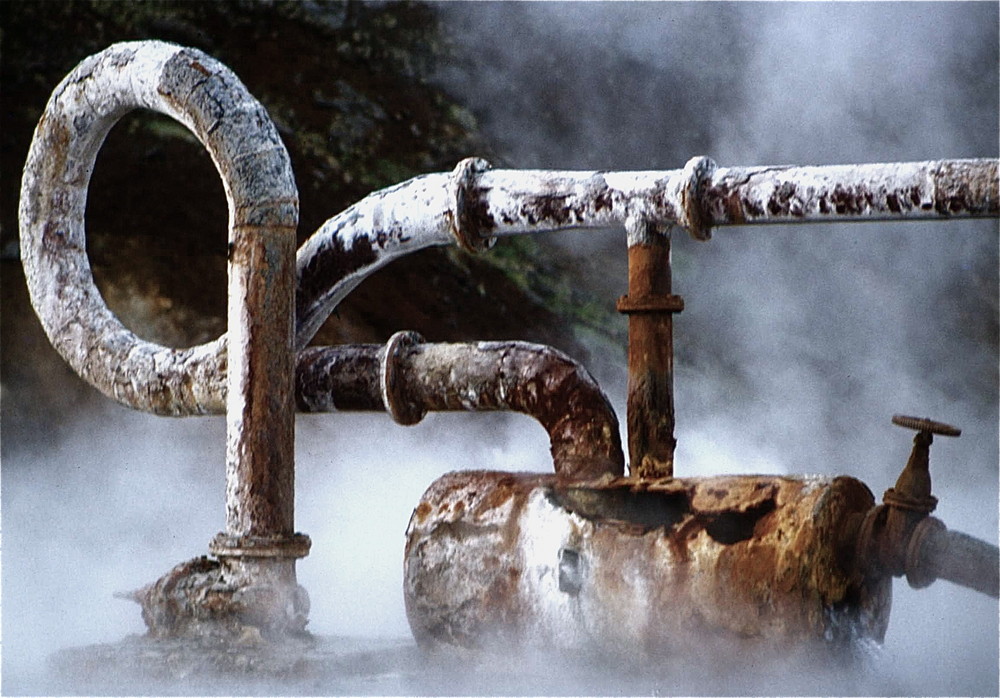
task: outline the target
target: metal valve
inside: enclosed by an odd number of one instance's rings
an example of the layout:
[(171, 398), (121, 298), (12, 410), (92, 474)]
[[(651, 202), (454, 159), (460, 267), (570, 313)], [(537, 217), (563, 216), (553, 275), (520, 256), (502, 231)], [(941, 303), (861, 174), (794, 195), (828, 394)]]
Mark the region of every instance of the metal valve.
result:
[(912, 588), (924, 588), (940, 577), (996, 597), (998, 593), (997, 548), (955, 531), (949, 531), (942, 521), (929, 515), (936, 508), (937, 500), (931, 493), (931, 479), (929, 471), (929, 448), (935, 435), (958, 437), (962, 431), (956, 427), (924, 418), (895, 415), (891, 418), (893, 424), (917, 431), (910, 457), (894, 486), (885, 491), (882, 505), (874, 507), (866, 513), (857, 528), (849, 527), (849, 537), (854, 541), (855, 563), (864, 574), (875, 576), (905, 576)]
[(937, 500), (931, 493), (931, 480), (929, 470), (929, 448), (933, 440), (933, 434), (956, 437), (960, 436), (961, 430), (953, 426), (928, 419), (897, 415), (892, 416), (892, 424), (916, 430), (913, 449), (909, 458), (894, 487), (890, 488), (884, 493), (883, 502), (891, 507), (926, 515), (936, 508)]

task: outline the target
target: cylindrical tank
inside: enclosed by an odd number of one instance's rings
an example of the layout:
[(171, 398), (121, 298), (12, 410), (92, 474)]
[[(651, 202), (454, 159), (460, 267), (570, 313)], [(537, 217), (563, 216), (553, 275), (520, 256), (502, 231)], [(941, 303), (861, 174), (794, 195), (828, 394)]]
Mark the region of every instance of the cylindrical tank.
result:
[(762, 476), (644, 479), (607, 477), (587, 483), (565, 481), (553, 475), (468, 471), (444, 475), (426, 491), (410, 519), (405, 553), (404, 594), (411, 629), (420, 644), (483, 648), (511, 643), (524, 647), (654, 656), (691, 646), (693, 637), (729, 636), (774, 647), (797, 646), (809, 639), (838, 643), (863, 638), (882, 639), (888, 623), (892, 578), (868, 578), (851, 571), (842, 551), (845, 528), (875, 504), (870, 489), (856, 478)]

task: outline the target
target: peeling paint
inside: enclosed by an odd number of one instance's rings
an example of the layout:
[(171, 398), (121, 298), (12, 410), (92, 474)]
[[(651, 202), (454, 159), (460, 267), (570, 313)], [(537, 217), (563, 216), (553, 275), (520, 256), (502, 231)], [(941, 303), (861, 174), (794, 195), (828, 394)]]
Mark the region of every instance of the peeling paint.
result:
[(845, 517), (871, 508), (874, 499), (866, 486), (851, 478), (742, 477), (662, 479), (612, 478), (599, 481), (566, 483), (555, 476), (464, 471), (439, 478), (424, 494), (408, 526), (403, 590), (413, 635), (426, 646), (452, 645), (481, 649), (513, 642), (531, 647), (600, 652), (608, 656), (653, 658), (689, 650), (700, 634), (786, 648), (810, 641), (845, 643), (862, 636), (881, 640), (887, 625), (891, 585), (888, 580), (857, 577), (838, 563), (839, 534)]

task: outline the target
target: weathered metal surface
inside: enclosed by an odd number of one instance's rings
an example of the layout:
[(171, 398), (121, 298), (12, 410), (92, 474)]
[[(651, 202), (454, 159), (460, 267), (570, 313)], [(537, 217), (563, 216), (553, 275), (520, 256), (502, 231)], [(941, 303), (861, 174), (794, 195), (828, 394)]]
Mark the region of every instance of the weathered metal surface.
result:
[(674, 435), (673, 372), (673, 313), (683, 309), (683, 300), (671, 292), (670, 231), (644, 221), (634, 221), (629, 229), (628, 266), (628, 294), (618, 300), (617, 310), (629, 315), (627, 410), (630, 474), (641, 477), (672, 477), (676, 440)]
[(996, 598), (1000, 597), (1000, 552), (996, 547), (960, 532), (948, 530), (943, 523), (933, 517), (927, 517), (915, 530), (907, 549), (906, 574), (908, 582), (915, 588), (923, 588), (937, 579), (944, 579)]
[(680, 170), (629, 172), (592, 172), (489, 169), (482, 160), (463, 160), (452, 173), (425, 175), (375, 193), (326, 222), (299, 250), (296, 347), (303, 349), (334, 308), (363, 279), (393, 259), (428, 246), (458, 244), (473, 250), (485, 249), (495, 237), (577, 228), (602, 229), (628, 227), (632, 221), (685, 227), (696, 239), (708, 240), (713, 226), (836, 221), (892, 220), (1000, 216), (997, 159), (948, 160), (900, 163), (805, 167), (748, 167), (718, 168), (709, 158), (697, 157)]
[[(265, 110), (227, 68), (201, 52), (155, 41), (117, 44), (81, 63), (55, 90), (38, 125), (25, 168), (20, 213), (24, 266), (33, 302), (52, 343), (78, 373), (107, 394), (136, 408), (163, 414), (196, 414), (225, 411), (227, 415), (226, 531), (213, 542), (212, 551), (223, 557), (222, 575), (238, 589), (273, 587), (275, 596), (294, 594), (294, 558), (308, 552), (308, 538), (292, 537), (294, 516), (294, 260), (298, 197), (287, 153)], [(228, 331), (225, 339), (188, 350), (176, 350), (142, 341), (112, 316), (94, 285), (86, 255), (84, 219), (87, 190), (97, 153), (108, 131), (126, 112), (145, 107), (170, 116), (189, 128), (209, 152), (222, 178), (229, 208)], [(282, 602), (255, 610), (264, 616), (284, 615), (289, 605)], [(259, 555), (262, 539), (285, 560)], [(174, 590), (179, 572), (168, 573), (166, 586)], [(271, 604), (266, 594), (256, 594), (260, 603)], [(158, 597), (174, 613), (176, 604)], [(158, 617), (147, 603), (147, 618)]]
[[(431, 245), (457, 244), (483, 250), (498, 236), (560, 229), (626, 227), (631, 235), (681, 225), (698, 239), (709, 239), (713, 226), (812, 221), (1000, 216), (996, 159), (821, 167), (718, 168), (707, 158), (693, 158), (682, 170), (620, 173), (496, 171), (480, 160), (465, 160), (450, 174), (427, 175), (373, 194), (323, 225), (292, 260), (298, 201), (287, 153), (266, 113), (227, 68), (199, 51), (156, 42), (120, 43), (84, 61), (55, 89), (36, 130), (24, 172), (20, 210), (22, 256), (33, 304), (52, 343), (78, 373), (116, 401), (161, 415), (227, 413), (227, 530), (211, 542), (219, 563), (185, 562), (139, 599), (160, 628), (192, 628), (239, 596), (239, 617), (265, 633), (301, 630), (308, 607), (295, 580), (294, 558), (308, 553), (309, 538), (293, 532), (293, 381), (296, 357), (339, 301), (366, 276), (400, 255)], [(910, 500), (929, 503), (929, 496), (905, 495), (913, 483), (889, 491), (884, 507), (871, 508), (866, 487), (846, 477), (824, 482), (776, 478), (728, 480), (613, 480), (623, 469), (616, 422), (603, 396), (567, 357), (513, 343), (442, 349), (440, 357), (407, 335), (398, 337), (376, 358), (378, 370), (336, 396), (299, 395), (299, 404), (363, 403), (373, 382), (382, 406), (403, 424), (417, 421), (425, 409), (518, 409), (538, 417), (549, 432), (558, 473), (551, 477), (476, 473), (448, 476), (414, 512), (407, 556), (407, 601), (418, 636), (471, 643), (480, 631), (566, 646), (633, 642), (647, 650), (668, 647), (687, 631), (717, 627), (742, 637), (882, 636), (888, 599), (880, 569), (921, 584), (932, 575), (966, 579), (962, 565), (991, 563), (991, 552), (949, 535)], [(139, 340), (109, 312), (93, 282), (86, 254), (84, 215), (89, 181), (100, 145), (116, 121), (135, 108), (151, 108), (183, 122), (208, 149), (223, 179), (230, 212), (229, 321), (227, 336), (193, 349), (176, 350)], [(639, 458), (639, 472), (667, 473), (672, 439), (672, 398), (656, 406), (655, 426)], [(638, 291), (626, 307), (641, 314), (677, 304), (668, 287)], [(469, 370), (459, 391), (449, 373), (464, 364)], [(647, 373), (669, 376), (668, 366), (654, 358)], [(847, 551), (874, 564), (853, 568)], [(586, 488), (572, 478), (605, 476)], [(662, 252), (652, 265), (662, 278)]]
[[(997, 217), (1000, 213), (996, 159), (981, 159), (802, 167), (712, 167), (708, 159), (696, 158), (683, 170), (620, 172), (590, 172), (519, 170), (490, 170), (480, 174), (472, 190), (482, 198), (477, 218), (483, 235), (500, 236), (569, 228), (605, 228), (622, 226), (630, 217), (658, 223), (692, 226), (695, 236), (705, 240), (711, 227), (734, 225), (872, 220), (894, 220), (963, 217)], [(699, 203), (692, 201), (692, 191)]]
[(506, 644), (574, 651), (596, 650), (604, 656), (655, 657), (683, 654), (698, 647), (698, 637), (724, 637), (788, 648), (810, 640), (846, 642), (862, 637), (882, 639), (887, 625), (891, 586), (888, 578), (863, 578), (841, 563), (838, 544), (845, 518), (872, 508), (873, 496), (864, 484), (851, 478), (734, 477), (678, 479), (608, 479), (586, 483), (564, 483), (554, 476), (489, 472), (461, 472), (443, 476), (429, 488), (414, 511), (407, 532), (404, 585), (407, 612), (414, 635), (422, 645), (488, 648)]
[(883, 505), (875, 507), (862, 516), (855, 516), (845, 524), (843, 544), (860, 575), (905, 576), (913, 588), (924, 588), (940, 577), (996, 597), (1000, 594), (999, 566), (1000, 551), (997, 547), (957, 532), (949, 531), (941, 521), (928, 515), (936, 508), (938, 500), (932, 494), (932, 484), (929, 469), (929, 450), (935, 434), (956, 437), (962, 433), (957, 427), (924, 418), (894, 415), (891, 421), (897, 425), (917, 430), (910, 456), (894, 486), (886, 490), (883, 496)]
[[(110, 397), (137, 408), (161, 414), (198, 414), (220, 410), (225, 400), (226, 353), (224, 340), (185, 350), (175, 350), (140, 340), (111, 315), (93, 281), (86, 253), (84, 215), (88, 185), (98, 151), (108, 131), (126, 112), (143, 107), (169, 115), (189, 127), (209, 150), (224, 179), (233, 217), (231, 229), (257, 223), (262, 215), (279, 227), (295, 225), (296, 202), (291, 170), (276, 133), (257, 118), (260, 108), (229, 70), (203, 53), (157, 42), (118, 44), (81, 62), (56, 88), (37, 126), (25, 166), (19, 212), (23, 266), (34, 307), (54, 347), (81, 376)], [(230, 145), (235, 130), (259, 120), (262, 124), (239, 139), (251, 161), (260, 166), (260, 174), (251, 175)]]
[(140, 603), (143, 619), (152, 638), (178, 637), (201, 638), (211, 637), (240, 638), (245, 641), (268, 639), (303, 632), (307, 621), (309, 602), (306, 590), (294, 583), (294, 571), (287, 583), (276, 584), (266, 576), (273, 570), (270, 566), (252, 580), (247, 580), (227, 569), (226, 562), (202, 556), (180, 564), (154, 583), (124, 596)]
[(421, 176), (392, 187), (375, 192), (324, 223), (299, 249), (297, 255), (298, 285), (296, 295), (296, 347), (300, 350), (306, 346), (333, 310), (362, 280), (394, 259), (430, 246), (456, 243), (453, 224), (452, 193), (453, 178), (448, 174), (439, 173)]
[(426, 411), (468, 411), (507, 410), (525, 413), (539, 421), (549, 434), (554, 468), (563, 477), (584, 478), (623, 474), (624, 464), (618, 425), (613, 409), (598, 385), (584, 368), (563, 353), (549, 347), (523, 342), (483, 342), (463, 344), (428, 344), (410, 342), (389, 353), (383, 345), (362, 345), (308, 348), (299, 354), (296, 388), (298, 409), (309, 412), (344, 411), (388, 411), (416, 416)]
[[(1000, 215), (996, 160), (961, 160), (849, 166), (718, 168), (707, 158), (694, 158), (681, 170), (638, 172), (599, 172), (491, 170), (483, 160), (461, 161), (453, 173), (428, 174), (374, 193), (323, 224), (298, 251), (295, 346), (302, 350), (339, 302), (367, 276), (399, 256), (433, 245), (461, 244), (470, 249), (484, 249), (493, 237), (563, 229), (621, 227), (636, 219), (661, 226), (683, 225), (698, 239), (708, 239), (712, 226), (832, 220), (867, 220)], [(93, 283), (85, 250), (83, 223), (87, 185), (99, 147), (112, 124), (133, 108), (146, 107), (170, 115), (188, 126), (208, 148), (227, 183), (233, 241), (248, 229), (270, 229), (278, 244), (286, 245), (297, 216), (297, 199), (287, 156), (268, 116), (227, 68), (200, 52), (157, 42), (122, 43), (84, 61), (57, 87), (38, 126), (25, 168), (20, 209), (23, 261), (34, 304), (54, 345), (77, 372), (107, 395), (136, 409), (171, 415), (218, 413), (225, 403), (226, 338), (183, 351), (140, 341), (110, 313)]]

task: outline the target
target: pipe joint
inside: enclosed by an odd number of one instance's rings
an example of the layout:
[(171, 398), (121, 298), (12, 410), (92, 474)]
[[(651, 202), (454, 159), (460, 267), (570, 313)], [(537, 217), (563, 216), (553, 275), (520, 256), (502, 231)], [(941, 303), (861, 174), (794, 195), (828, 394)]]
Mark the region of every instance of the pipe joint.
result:
[(703, 194), (711, 185), (712, 179), (718, 165), (709, 157), (698, 156), (689, 160), (685, 165), (682, 172), (682, 188), (680, 194), (681, 207), (679, 224), (686, 229), (693, 238), (700, 241), (706, 241), (711, 238), (712, 218), (710, 213), (703, 204)]
[(905, 576), (910, 586), (915, 589), (921, 589), (927, 587), (937, 579), (938, 575), (924, 542), (944, 534), (947, 529), (944, 523), (934, 517), (928, 516), (920, 521), (913, 530), (906, 548), (905, 565)]
[(296, 533), (289, 536), (268, 536), (234, 535), (219, 532), (212, 540), (209, 545), (210, 553), (220, 558), (289, 558), (293, 559), (307, 557), (311, 547), (311, 539), (306, 534)]
[(380, 362), (380, 383), (383, 405), (394, 421), (401, 425), (408, 426), (419, 423), (426, 414), (427, 410), (423, 404), (409, 399), (404, 390), (404, 370), (401, 364), (403, 358), (410, 348), (424, 343), (424, 339), (419, 333), (411, 331), (402, 331), (394, 334), (386, 344)]
[(490, 249), (496, 243), (496, 238), (483, 233), (493, 227), (493, 220), (487, 204), (483, 200), (476, 187), (478, 175), (490, 169), (490, 165), (486, 160), (479, 158), (466, 158), (459, 162), (451, 174), (450, 181), (451, 188), (449, 213), (452, 232), (460, 247), (470, 252), (477, 253)]

